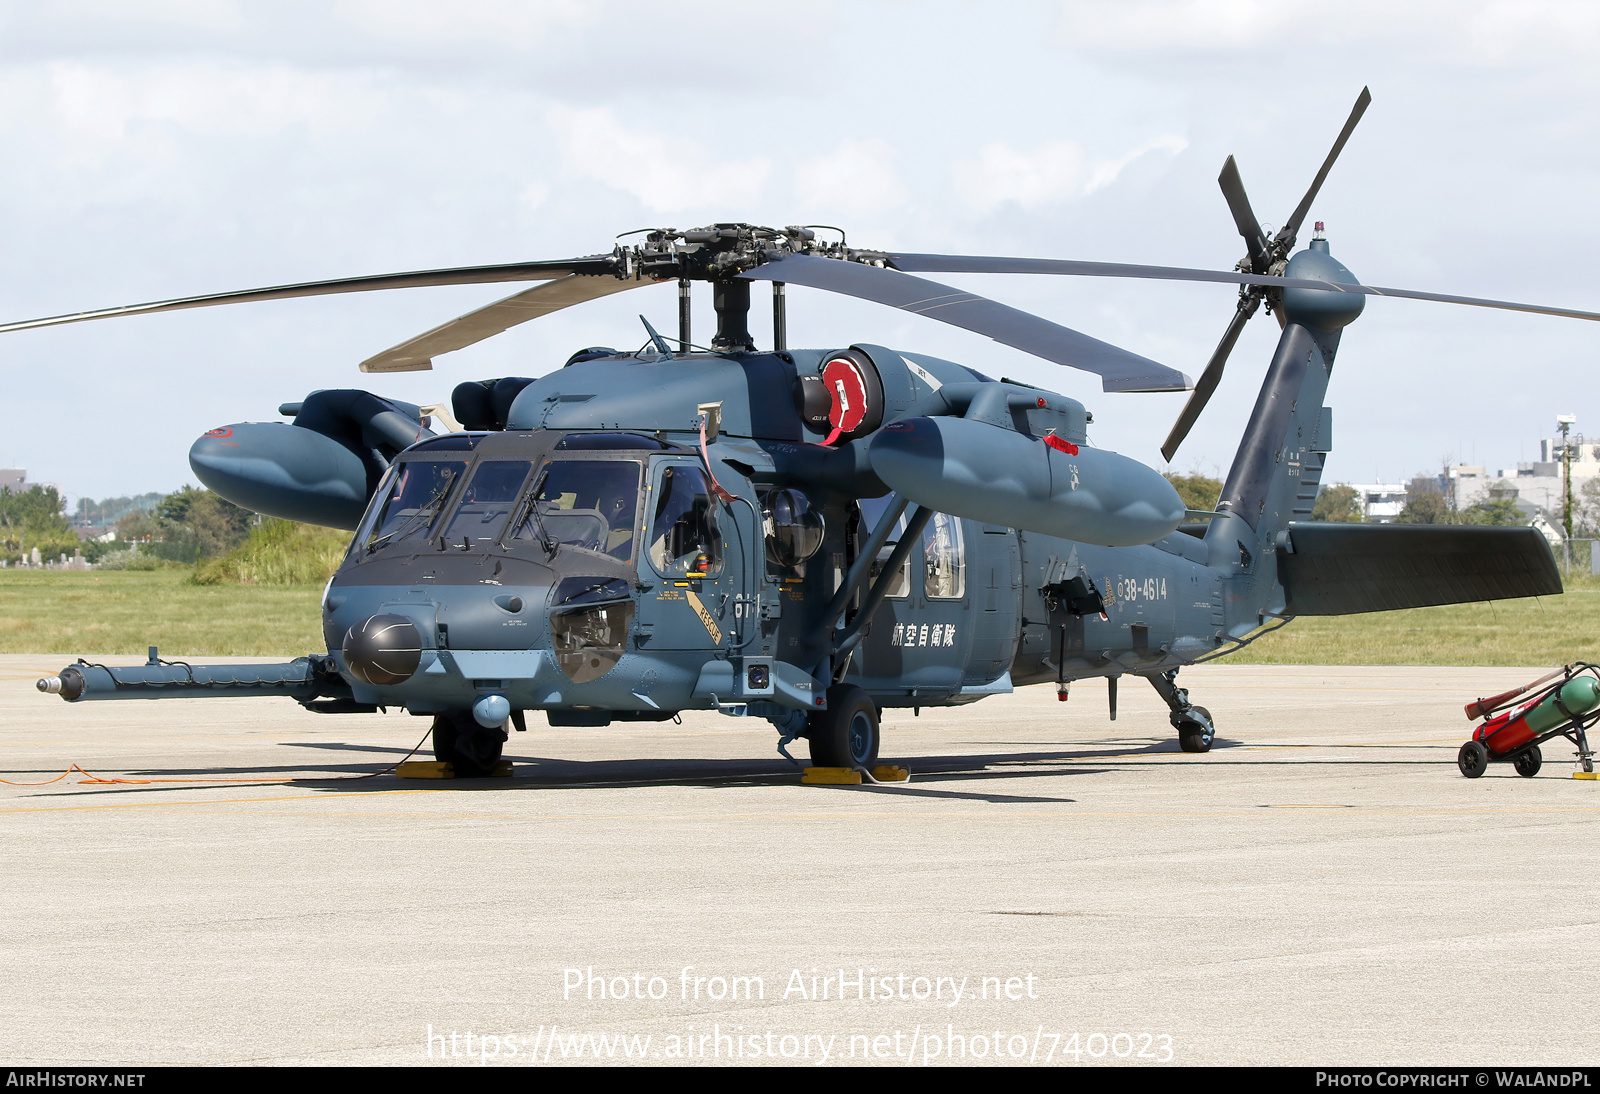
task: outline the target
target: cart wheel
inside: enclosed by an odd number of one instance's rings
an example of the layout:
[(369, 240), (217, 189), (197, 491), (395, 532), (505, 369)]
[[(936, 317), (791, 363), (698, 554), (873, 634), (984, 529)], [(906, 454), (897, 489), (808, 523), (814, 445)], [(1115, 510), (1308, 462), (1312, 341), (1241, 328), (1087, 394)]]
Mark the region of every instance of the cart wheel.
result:
[(1479, 740), (1468, 740), (1461, 748), (1458, 755), (1458, 767), (1466, 778), (1477, 778), (1484, 774), (1489, 761), (1487, 749)]
[(1514, 762), (1515, 769), (1519, 775), (1530, 778), (1536, 775), (1542, 766), (1542, 756), (1538, 746), (1532, 746), (1517, 756)]

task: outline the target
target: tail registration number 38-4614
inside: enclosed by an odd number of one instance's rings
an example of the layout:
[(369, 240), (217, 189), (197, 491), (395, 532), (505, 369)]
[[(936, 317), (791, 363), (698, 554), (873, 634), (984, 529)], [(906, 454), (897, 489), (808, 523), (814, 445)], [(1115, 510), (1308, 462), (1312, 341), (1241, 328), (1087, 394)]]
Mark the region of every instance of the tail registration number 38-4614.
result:
[(1134, 578), (1120, 578), (1115, 585), (1117, 599), (1128, 602), (1151, 601), (1167, 599), (1167, 580), (1163, 577), (1147, 577), (1142, 579)]

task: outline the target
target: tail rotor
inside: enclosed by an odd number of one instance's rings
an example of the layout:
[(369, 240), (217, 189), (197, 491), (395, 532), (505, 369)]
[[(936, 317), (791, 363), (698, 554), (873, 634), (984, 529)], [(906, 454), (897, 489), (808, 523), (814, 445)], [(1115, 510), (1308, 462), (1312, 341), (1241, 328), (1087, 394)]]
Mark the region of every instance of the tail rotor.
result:
[[(1257, 275), (1281, 276), (1297, 241), (1299, 229), (1330, 170), (1371, 101), (1370, 90), (1363, 88), (1346, 122), (1302, 200), (1284, 225), (1269, 240), (1253, 212), (1234, 158), (1230, 154), (1217, 180), (1248, 252), (1235, 269)], [(1169, 464), (1199, 417), (1219, 383), (1228, 358), (1247, 322), (1265, 302), (1283, 324), (1280, 290), (1258, 285), (1243, 285), (1235, 313), (1160, 451)]]

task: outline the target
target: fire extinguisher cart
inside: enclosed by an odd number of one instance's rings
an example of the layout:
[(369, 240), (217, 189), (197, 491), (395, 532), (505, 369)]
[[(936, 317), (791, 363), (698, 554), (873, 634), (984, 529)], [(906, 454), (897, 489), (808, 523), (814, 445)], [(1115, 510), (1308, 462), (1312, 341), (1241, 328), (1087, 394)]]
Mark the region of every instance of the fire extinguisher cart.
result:
[(1600, 720), (1600, 665), (1577, 661), (1524, 686), (1468, 704), (1465, 709), (1468, 719), (1484, 718), (1458, 752), (1458, 769), (1468, 778), (1481, 777), (1491, 762), (1511, 762), (1520, 776), (1533, 777), (1542, 766), (1541, 745), (1559, 735), (1574, 743), (1582, 771), (1592, 776), (1594, 765), (1585, 730)]

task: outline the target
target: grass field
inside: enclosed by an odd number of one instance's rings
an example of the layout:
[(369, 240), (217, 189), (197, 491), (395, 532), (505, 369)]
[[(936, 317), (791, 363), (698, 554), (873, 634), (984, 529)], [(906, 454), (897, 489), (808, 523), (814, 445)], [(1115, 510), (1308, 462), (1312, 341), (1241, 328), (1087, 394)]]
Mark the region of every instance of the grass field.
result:
[(0, 571), (0, 653), (141, 654), (153, 643), (168, 657), (251, 655), (292, 656), (325, 650), (320, 629), (321, 584), (284, 586), (198, 585), (191, 583), (192, 568), (154, 571)]
[[(195, 585), (187, 568), (149, 572), (0, 571), (0, 653), (140, 654), (153, 643), (167, 656), (294, 656), (323, 649), (318, 608), (322, 585)], [(1226, 659), (1237, 663), (1357, 665), (1472, 665), (1539, 666), (1600, 658), (1600, 580), (1584, 576), (1569, 581), (1568, 592), (1560, 597), (1420, 609), (1360, 616), (1298, 619)]]
[(1437, 607), (1340, 617), (1310, 617), (1297, 619), (1224, 660), (1258, 664), (1553, 666), (1579, 660), (1600, 661), (1600, 582), (1587, 576), (1571, 580), (1562, 596)]

